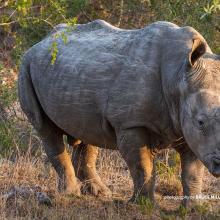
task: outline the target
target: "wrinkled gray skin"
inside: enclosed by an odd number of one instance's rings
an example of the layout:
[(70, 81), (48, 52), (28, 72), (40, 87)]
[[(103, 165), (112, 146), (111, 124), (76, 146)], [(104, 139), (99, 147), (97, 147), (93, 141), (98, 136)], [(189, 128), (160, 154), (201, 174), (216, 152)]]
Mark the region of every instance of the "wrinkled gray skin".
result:
[[(159, 149), (172, 145), (180, 153), (182, 166), (182, 180), (184, 195), (201, 194), (203, 170), (202, 162), (215, 177), (220, 176), (220, 70), (220, 57), (212, 53), (204, 38), (195, 30), (190, 27), (179, 27), (169, 22), (156, 22), (142, 29), (134, 30), (127, 30), (119, 29), (101, 20), (98, 20), (84, 25), (77, 25), (76, 29), (66, 32), (69, 41), (65, 44), (61, 39), (56, 39), (55, 35), (66, 30), (66, 25), (59, 25), (55, 31), (39, 43), (34, 46), (25, 54), (21, 67), (19, 79), (19, 94), (21, 107), (41, 137), (47, 154), (59, 176), (59, 188), (64, 189), (69, 193), (80, 194), (80, 186), (76, 176), (82, 181), (86, 181), (91, 192), (95, 194), (109, 194), (109, 190), (102, 182), (96, 171), (96, 160), (99, 151), (94, 145), (103, 148), (118, 149), (129, 167), (134, 184), (133, 201), (139, 196), (148, 196), (153, 200), (155, 175), (154, 160), (155, 152)], [(73, 160), (73, 166), (63, 143), (63, 134), (68, 135), (68, 142), (74, 147)], [(59, 51), (54, 65), (51, 64), (51, 46), (53, 41), (58, 41), (58, 47)], [(76, 145), (76, 140), (82, 140), (81, 144)], [(183, 200), (186, 206), (188, 201)]]

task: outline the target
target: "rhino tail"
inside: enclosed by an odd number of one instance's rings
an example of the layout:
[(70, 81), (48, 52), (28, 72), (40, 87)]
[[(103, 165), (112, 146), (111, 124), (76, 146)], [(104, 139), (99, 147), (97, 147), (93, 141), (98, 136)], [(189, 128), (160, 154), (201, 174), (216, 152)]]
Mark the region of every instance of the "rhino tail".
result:
[(42, 118), (44, 113), (41, 106), (39, 101), (38, 100), (32, 81), (30, 73), (30, 65), (24, 58), (23, 61), (20, 67), (20, 71), (18, 81), (18, 94), (21, 107), (21, 108), (26, 115), (31, 124), (32, 124), (37, 131), (41, 131), (43, 123), (43, 118)]

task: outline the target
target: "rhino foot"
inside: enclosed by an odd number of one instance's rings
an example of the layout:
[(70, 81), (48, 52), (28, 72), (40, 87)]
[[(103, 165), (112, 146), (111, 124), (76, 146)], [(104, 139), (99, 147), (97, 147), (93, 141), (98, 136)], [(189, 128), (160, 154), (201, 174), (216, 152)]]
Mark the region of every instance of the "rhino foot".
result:
[(208, 205), (203, 201), (196, 199), (198, 200), (193, 199), (189, 199), (187, 200), (183, 200), (181, 204), (181, 206), (185, 207), (188, 210), (192, 212), (196, 212), (199, 209), (206, 209), (210, 206)]
[(73, 147), (72, 162), (76, 171), (76, 175), (83, 183), (82, 191), (85, 195), (89, 193), (96, 196), (102, 195), (101, 196), (109, 197), (111, 196), (111, 192), (109, 188), (105, 186), (97, 172), (96, 165), (97, 158), (98, 154), (98, 148), (94, 146), (90, 145), (87, 145), (82, 142), (79, 144), (75, 144), (74, 139), (75, 138), (69, 137), (68, 138), (68, 143)]
[(81, 188), (80, 184), (76, 183), (78, 184), (74, 184), (74, 186), (70, 187), (68, 186), (64, 192), (65, 194), (69, 195), (73, 195), (79, 197), (81, 196)]
[(88, 194), (89, 193), (95, 196), (98, 196), (111, 197), (112, 194), (110, 189), (106, 186), (102, 182), (94, 180), (90, 180), (86, 182), (85, 183), (82, 191), (84, 194)]

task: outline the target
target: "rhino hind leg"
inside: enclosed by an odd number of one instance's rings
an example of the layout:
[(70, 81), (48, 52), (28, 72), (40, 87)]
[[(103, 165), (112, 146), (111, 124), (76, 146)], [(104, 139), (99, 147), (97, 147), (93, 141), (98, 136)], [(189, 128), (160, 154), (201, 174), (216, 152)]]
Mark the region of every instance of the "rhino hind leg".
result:
[(74, 166), (76, 171), (76, 175), (80, 180), (83, 184), (82, 188), (84, 193), (88, 192), (96, 196), (100, 195), (105, 196), (110, 196), (111, 192), (107, 186), (103, 183), (97, 172), (96, 168), (96, 164), (98, 153), (98, 148), (94, 146), (90, 145), (87, 145), (82, 142), (79, 144), (74, 144), (75, 140), (71, 137), (69, 135), (68, 140), (68, 142), (73, 148), (72, 158), (72, 162)]
[(131, 176), (133, 180), (134, 188), (133, 197), (129, 200), (132, 202), (138, 202), (139, 199), (143, 198), (150, 199), (154, 204), (155, 178), (155, 171), (154, 154), (150, 148), (145, 144), (150, 142), (146, 136), (147, 132), (146, 128), (131, 128), (121, 132), (118, 137), (118, 142), (119, 150), (128, 167), (130, 171)]
[(76, 178), (74, 169), (69, 154), (68, 154), (63, 141), (63, 131), (58, 128), (52, 121), (46, 117), (44, 121), (44, 125), (41, 130), (38, 131), (40, 136), (41, 136), (44, 148), (49, 159), (52, 164), (58, 175), (58, 190), (65, 193), (69, 194), (73, 194), (79, 197), (81, 193), (80, 189), (80, 185)]
[(186, 207), (193, 208), (193, 206), (201, 202), (197, 199), (188, 199), (193, 196), (200, 195), (202, 190), (202, 183), (204, 170), (204, 166), (202, 163), (189, 148), (186, 144), (185, 144), (176, 149), (180, 155), (182, 172), (181, 175), (183, 189), (184, 199), (181, 203)]

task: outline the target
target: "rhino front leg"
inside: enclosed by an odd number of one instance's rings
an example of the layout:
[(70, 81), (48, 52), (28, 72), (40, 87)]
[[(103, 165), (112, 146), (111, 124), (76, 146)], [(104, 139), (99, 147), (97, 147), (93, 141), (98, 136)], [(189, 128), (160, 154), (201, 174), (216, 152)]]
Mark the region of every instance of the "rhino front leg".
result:
[(136, 202), (138, 198), (143, 196), (150, 199), (154, 202), (155, 175), (154, 154), (148, 146), (149, 142), (147, 130), (143, 128), (135, 128), (131, 129), (128, 129), (120, 134), (118, 142), (119, 150), (122, 156), (126, 162), (130, 171), (133, 181), (134, 185), (134, 189), (133, 196), (129, 201)]
[(68, 194), (73, 194), (78, 196), (81, 194), (80, 189), (80, 184), (78, 183), (76, 178), (74, 169), (69, 155), (66, 150), (65, 146), (63, 142), (63, 134), (61, 130), (55, 126), (52, 122), (48, 121), (45, 121), (45, 125), (42, 131), (38, 132), (42, 138), (44, 148), (49, 159), (56, 171), (58, 175), (58, 190), (62, 192), (63, 191)]
[(98, 195), (109, 196), (111, 195), (111, 192), (108, 187), (106, 187), (97, 173), (96, 167), (96, 163), (98, 154), (98, 148), (94, 146), (90, 145), (87, 145), (81, 142), (80, 144), (76, 145), (71, 144), (73, 147), (72, 162), (76, 170), (76, 174), (79, 179), (83, 182), (84, 182), (84, 189), (85, 193), (87, 190), (94, 195)]
[(189, 148), (187, 145), (184, 145), (177, 149), (178, 153), (179, 152), (181, 160), (181, 165), (182, 171), (181, 175), (182, 181), (183, 190), (183, 194), (186, 198), (185, 197), (182, 203), (182, 204), (187, 207), (191, 207), (199, 201), (195, 200), (189, 200), (190, 196), (194, 196), (199, 195), (201, 194), (203, 177), (204, 169), (204, 167), (202, 163)]

